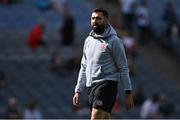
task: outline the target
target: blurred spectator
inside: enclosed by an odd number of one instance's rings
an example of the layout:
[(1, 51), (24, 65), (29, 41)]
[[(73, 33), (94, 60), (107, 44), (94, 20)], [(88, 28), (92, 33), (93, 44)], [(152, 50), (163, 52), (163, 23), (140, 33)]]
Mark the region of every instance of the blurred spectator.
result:
[(149, 24), (150, 26), (149, 16), (150, 18), (149, 13), (149, 12), (147, 8), (147, 0), (142, 0), (139, 5), (138, 5), (135, 13), (136, 17), (136, 24), (138, 29), (139, 39), (138, 37), (140, 45), (144, 45), (148, 43), (149, 41), (150, 33)]
[(119, 2), (123, 18), (123, 22), (126, 28), (130, 29), (131, 30), (132, 30), (133, 24), (134, 14), (135, 4), (135, 0), (119, 0)]
[(145, 97), (144, 90), (142, 85), (137, 85), (133, 91), (133, 95), (134, 103), (135, 106), (141, 106), (144, 102), (146, 98)]
[(160, 97), (159, 112), (162, 117), (162, 118), (167, 119), (167, 118), (171, 118), (175, 110), (175, 108), (174, 104), (170, 102), (169, 98), (166, 93), (162, 93), (161, 92)]
[(176, 45), (177, 43), (178, 45), (179, 38), (179, 34), (180, 32), (178, 23), (175, 21), (173, 22), (168, 26), (167, 31), (168, 45), (171, 47), (175, 47)]
[(43, 20), (40, 20), (32, 29), (30, 32), (29, 36), (28, 37), (27, 42), (29, 46), (32, 50), (33, 51), (34, 51), (41, 45), (43, 45), (44, 47), (45, 43), (43, 39), (44, 35), (45, 23)]
[(135, 58), (137, 55), (137, 49), (138, 45), (137, 41), (136, 41), (134, 36), (126, 29), (125, 29), (123, 33), (122, 32), (121, 37), (123, 41), (127, 55), (128, 58)]
[(52, 8), (52, 5), (50, 0), (36, 0), (36, 7), (42, 12), (48, 10)]
[(153, 94), (150, 98), (146, 99), (142, 105), (140, 114), (141, 118), (146, 119), (150, 119), (157, 118), (158, 114), (159, 104), (159, 95), (157, 94)]
[(68, 8), (65, 8), (63, 11), (63, 18), (64, 16), (63, 24), (59, 31), (60, 31), (62, 45), (69, 46), (73, 45), (74, 41), (74, 39), (75, 35), (74, 37), (75, 29), (75, 22), (73, 17), (70, 12)]
[(59, 12), (61, 12), (66, 8), (68, 7), (67, 0), (52, 0), (52, 2), (53, 8)]
[(32, 100), (28, 103), (27, 107), (24, 112), (24, 119), (28, 119), (26, 120), (31, 119), (42, 119), (42, 115), (40, 111), (37, 107), (37, 102), (33, 100)]
[(168, 39), (168, 46), (172, 47), (172, 46), (176, 45), (176, 44), (178, 40), (177, 40), (179, 36), (179, 28), (178, 17), (174, 7), (174, 5), (172, 1), (168, 1), (165, 9), (163, 15), (163, 19), (166, 23), (166, 28), (167, 26), (166, 31), (166, 35)]
[(173, 2), (169, 0), (167, 3), (166, 7), (163, 14), (163, 19), (166, 23), (168, 27), (170, 24), (171, 26), (172, 22), (178, 21), (178, 19), (176, 11), (175, 11)]
[(8, 107), (5, 113), (5, 118), (8, 119), (21, 119), (22, 118), (22, 114), (19, 108), (17, 101), (17, 99), (13, 97), (12, 97), (8, 99)]
[(6, 84), (6, 77), (3, 71), (0, 70), (0, 88), (4, 87)]

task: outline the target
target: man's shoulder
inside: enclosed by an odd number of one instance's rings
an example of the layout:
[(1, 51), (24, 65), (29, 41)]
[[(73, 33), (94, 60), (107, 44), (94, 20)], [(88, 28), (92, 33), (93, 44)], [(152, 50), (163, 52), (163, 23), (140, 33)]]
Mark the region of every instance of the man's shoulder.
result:
[(92, 40), (92, 36), (87, 36), (85, 39), (84, 43), (85, 45)]
[(109, 37), (108, 42), (111, 44), (121, 41), (121, 40), (117, 35), (113, 35)]
[(89, 35), (85, 38), (87, 39), (91, 39), (94, 38), (90, 35)]

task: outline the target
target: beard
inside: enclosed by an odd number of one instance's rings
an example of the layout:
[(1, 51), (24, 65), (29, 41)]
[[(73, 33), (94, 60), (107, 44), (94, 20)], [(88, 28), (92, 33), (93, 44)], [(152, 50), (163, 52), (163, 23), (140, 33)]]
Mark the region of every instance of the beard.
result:
[(97, 34), (102, 34), (105, 30), (105, 26), (104, 25), (101, 25), (97, 26), (93, 26), (93, 31)]

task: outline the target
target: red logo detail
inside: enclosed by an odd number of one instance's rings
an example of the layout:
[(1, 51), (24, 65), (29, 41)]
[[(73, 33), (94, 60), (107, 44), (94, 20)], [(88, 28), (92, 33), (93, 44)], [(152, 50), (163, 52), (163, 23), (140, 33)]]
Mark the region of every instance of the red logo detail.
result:
[(100, 48), (101, 50), (105, 50), (107, 48), (107, 44), (104, 43), (100, 45)]
[(102, 106), (103, 103), (102, 100), (96, 100), (96, 105), (98, 106)]

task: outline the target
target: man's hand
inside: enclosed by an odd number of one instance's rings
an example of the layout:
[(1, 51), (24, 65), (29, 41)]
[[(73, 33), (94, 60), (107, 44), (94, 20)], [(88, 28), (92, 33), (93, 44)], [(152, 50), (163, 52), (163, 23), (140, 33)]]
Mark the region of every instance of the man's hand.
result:
[(127, 110), (129, 110), (133, 108), (134, 107), (134, 103), (133, 99), (132, 94), (125, 94), (125, 105)]
[(73, 105), (78, 106), (79, 106), (80, 102), (80, 94), (81, 93), (77, 92), (74, 94), (73, 101)]

